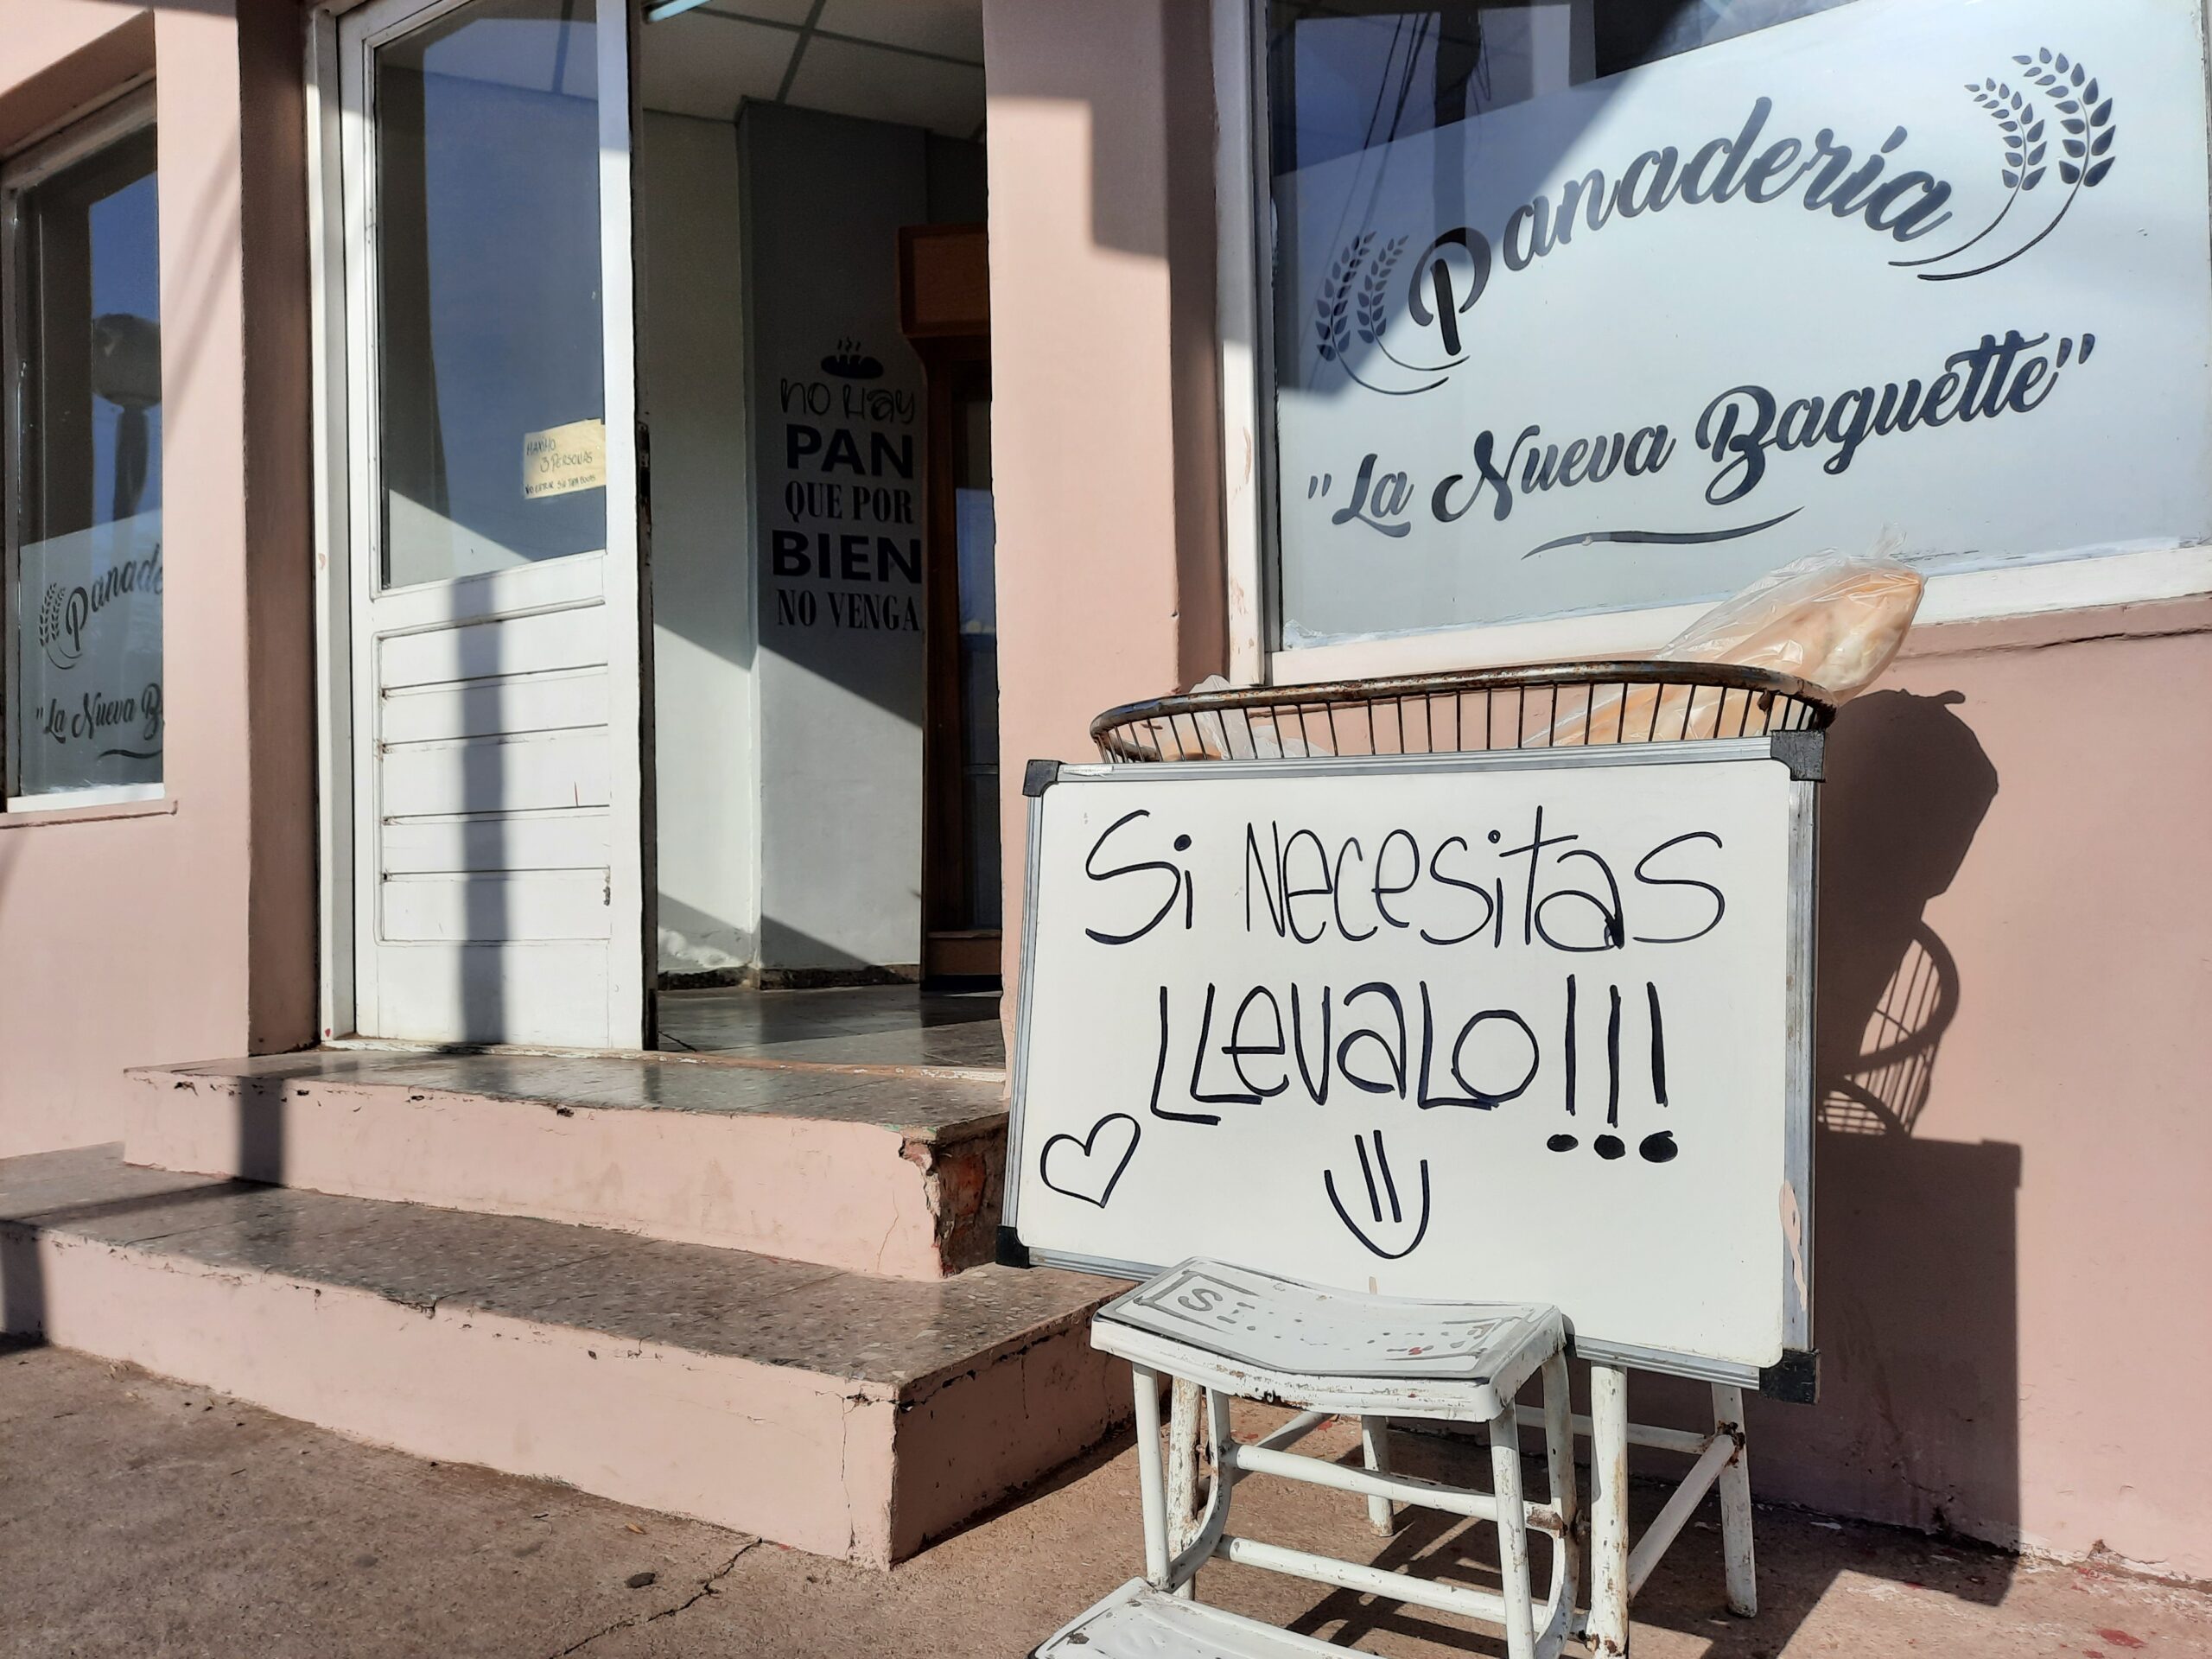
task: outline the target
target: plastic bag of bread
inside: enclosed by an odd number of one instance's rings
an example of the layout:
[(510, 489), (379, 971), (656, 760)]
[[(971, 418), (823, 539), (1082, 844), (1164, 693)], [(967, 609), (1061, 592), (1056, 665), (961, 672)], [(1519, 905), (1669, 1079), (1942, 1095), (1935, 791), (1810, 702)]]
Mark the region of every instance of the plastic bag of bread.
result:
[[(1925, 581), (1895, 556), (1899, 539), (1891, 532), (1871, 555), (1847, 555), (1831, 550), (1802, 558), (1768, 573), (1707, 613), (1652, 655), (1657, 659), (1735, 664), (1789, 674), (1818, 687), (1837, 703), (1855, 696), (1878, 678), (1897, 653), (1917, 610)], [(1594, 703), (1554, 723), (1548, 741), (1556, 745), (1638, 740), (1645, 735), (1698, 738), (1715, 735), (1725, 697), (1721, 690), (1641, 685), (1599, 696)]]
[(1882, 673), (1898, 651), (1919, 605), (1924, 583), (1921, 574), (1895, 557), (1896, 537), (1888, 536), (1872, 555), (1847, 556), (1832, 550), (1796, 561), (1770, 572), (1709, 612), (1656, 654), (1662, 659), (1728, 663), (1789, 673), (1820, 687), (1839, 703), (1859, 694)]

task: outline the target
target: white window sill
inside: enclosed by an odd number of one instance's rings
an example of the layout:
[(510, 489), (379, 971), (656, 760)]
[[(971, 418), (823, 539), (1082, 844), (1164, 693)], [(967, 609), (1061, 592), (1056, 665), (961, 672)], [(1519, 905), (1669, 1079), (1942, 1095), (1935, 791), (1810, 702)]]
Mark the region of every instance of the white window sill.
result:
[[(1704, 604), (1353, 640), (1270, 653), (1270, 683), (1290, 685), (1348, 678), (1427, 673), (1515, 664), (1646, 656), (1711, 607)], [(1931, 577), (1915, 626), (2031, 616), (2212, 594), (2212, 545), (2149, 550)]]
[(40, 798), (30, 798), (26, 803), (10, 803), (6, 811), (0, 811), (0, 832), (40, 826), (175, 815), (178, 805), (174, 797), (142, 797), (134, 798), (114, 798), (70, 804), (39, 805)]

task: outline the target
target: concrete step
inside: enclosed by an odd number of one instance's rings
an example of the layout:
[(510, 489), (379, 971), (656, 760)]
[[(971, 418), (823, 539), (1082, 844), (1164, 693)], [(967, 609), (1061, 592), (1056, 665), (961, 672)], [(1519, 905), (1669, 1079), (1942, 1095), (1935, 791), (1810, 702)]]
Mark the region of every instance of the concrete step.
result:
[(607, 1058), (325, 1049), (297, 1054), (142, 1069), (124, 1118), (124, 1154), (132, 1164), (370, 1198), (626, 1230), (656, 1238), (747, 1250), (892, 1277), (936, 1279), (992, 1259), (1002, 1187), (1007, 1116), (995, 1079), (813, 1065), (787, 1067), (645, 1054)]
[(424, 1457), (559, 1480), (618, 1500), (691, 1516), (871, 1566), (899, 1560), (1103, 1438), (1128, 1412), (1127, 1370), (1090, 1349), (1087, 1321), (1117, 1283), (1066, 1273), (983, 1267), (933, 1284), (901, 1281), (596, 1229), (195, 1178), (127, 1166), (114, 1146), (0, 1160), (0, 1326), (203, 1385), (315, 1423)]
[(740, 1054), (785, 1063), (804, 1062), (938, 1070), (1002, 1078), (1007, 1060), (998, 995), (924, 992), (911, 984), (761, 991), (733, 988), (663, 990), (656, 1002), (660, 1046), (683, 1052)]

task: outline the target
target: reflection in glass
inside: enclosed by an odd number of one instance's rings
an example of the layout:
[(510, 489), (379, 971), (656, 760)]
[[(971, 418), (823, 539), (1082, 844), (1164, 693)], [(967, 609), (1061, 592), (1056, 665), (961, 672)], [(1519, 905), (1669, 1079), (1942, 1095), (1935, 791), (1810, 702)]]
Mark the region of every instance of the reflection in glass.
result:
[(378, 336), (385, 583), (396, 588), (601, 549), (606, 543), (596, 76), (592, 0), (483, 0), (379, 49), (375, 61)]
[(955, 395), (954, 423), (959, 620), (960, 760), (963, 778), (963, 852), (969, 913), (961, 925), (990, 931), (1001, 925), (997, 652), (995, 571), (995, 519), (991, 485), (990, 396), (988, 381), (979, 377), (963, 385)]
[(149, 124), (24, 190), (17, 201), (17, 321), (23, 362), (8, 367), (22, 385), (15, 487), (16, 562), (11, 605), (9, 794), (22, 798), (86, 789), (158, 785), (162, 776), (162, 383), (155, 132)]
[(1707, 45), (1850, 3), (1847, 0), (1529, 0), (1409, 7), (1396, 0), (1272, 0), (1268, 41), (1271, 168), (1277, 177)]
[[(1622, 529), (1621, 556), (1604, 563), (1527, 563), (1547, 538), (1533, 534), (1514, 547), (1481, 534), (1506, 507), (1467, 519), (1434, 506), (1443, 480), (1473, 474), (1478, 435), (1496, 420), (1501, 457), (1540, 405), (1578, 423), (1590, 419), (1592, 365), (1618, 361), (1649, 381), (1675, 329), (1649, 269), (1604, 263), (1627, 255), (1620, 232), (1593, 257), (1591, 234), (1521, 288), (1512, 334), (1477, 340), (1463, 321), (1496, 273), (1524, 270), (1572, 234), (1570, 200), (1602, 184), (1611, 124), (1641, 98), (1695, 104), (1703, 65), (1743, 67), (1760, 46), (1684, 59), (1681, 55), (1849, 4), (1851, 0), (1468, 0), (1421, 5), (1397, 0), (1269, 0), (1266, 15), (1266, 199), (1262, 228), (1272, 245), (1272, 457), (1279, 481), (1274, 524), (1279, 641), (1283, 648), (1445, 626), (1493, 624), (1714, 597), (1736, 584), (1719, 563), (1643, 550), (1635, 538), (1673, 525), (1570, 522), (1558, 548), (1588, 532)], [(1526, 242), (1519, 261), (1501, 239), (1519, 211)], [(1555, 190), (1562, 229), (1534, 254), (1552, 207)], [(1475, 321), (1489, 327), (1510, 302), (1495, 298)], [(1671, 57), (1680, 66), (1642, 77), (1627, 73)], [(1616, 181), (1641, 139), (1605, 164)], [(1746, 96), (1725, 123), (1732, 136), (1752, 103)], [(1650, 335), (1620, 340), (1640, 310)], [(1468, 441), (1454, 448), (1439, 436), (1465, 424)], [(1602, 442), (1596, 427), (1560, 439)], [(1760, 544), (1746, 539), (1737, 553), (1757, 560)], [(1515, 534), (1542, 509), (1523, 507)], [(1548, 359), (1532, 341), (1557, 339)]]

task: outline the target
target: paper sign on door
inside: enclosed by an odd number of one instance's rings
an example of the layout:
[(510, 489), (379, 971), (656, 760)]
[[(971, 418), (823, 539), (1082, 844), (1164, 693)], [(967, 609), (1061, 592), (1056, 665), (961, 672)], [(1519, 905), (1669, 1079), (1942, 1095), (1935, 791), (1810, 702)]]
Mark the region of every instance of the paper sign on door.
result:
[(523, 493), (525, 499), (534, 499), (605, 486), (606, 479), (606, 443), (603, 421), (595, 418), (572, 423), (524, 435), (523, 448)]

